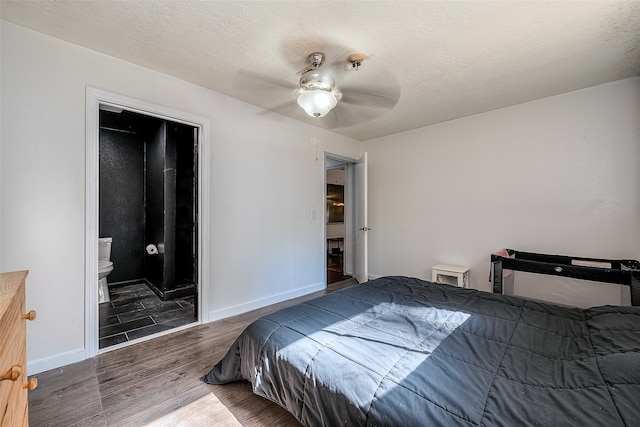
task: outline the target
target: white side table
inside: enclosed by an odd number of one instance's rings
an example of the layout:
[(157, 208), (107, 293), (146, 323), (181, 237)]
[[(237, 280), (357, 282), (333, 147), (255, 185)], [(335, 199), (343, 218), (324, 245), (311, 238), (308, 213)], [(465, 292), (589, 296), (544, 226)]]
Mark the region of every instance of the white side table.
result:
[(447, 265), (440, 264), (432, 267), (432, 282), (438, 283), (442, 283), (442, 276), (455, 277), (457, 280), (457, 287), (469, 288), (469, 278), (470, 268), (465, 266), (461, 266)]

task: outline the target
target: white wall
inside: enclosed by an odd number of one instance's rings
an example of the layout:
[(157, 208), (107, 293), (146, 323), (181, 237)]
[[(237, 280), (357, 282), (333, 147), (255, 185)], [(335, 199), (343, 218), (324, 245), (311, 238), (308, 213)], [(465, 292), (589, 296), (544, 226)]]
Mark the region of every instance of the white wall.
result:
[[(489, 290), (490, 253), (502, 248), (573, 256), (638, 259), (640, 253), (640, 77), (564, 94), (370, 141), (364, 145), (369, 157), (370, 273), (374, 275), (402, 274), (430, 278), (432, 265), (440, 263), (470, 265), (472, 287)], [(561, 302), (579, 305), (592, 305), (580, 296), (560, 295), (553, 287), (538, 291), (530, 287), (534, 297), (552, 296)]]
[[(211, 278), (202, 278), (203, 286), (209, 286), (211, 320), (324, 287), (324, 233), (322, 214), (324, 207), (324, 171), (322, 161), (316, 161), (315, 147), (310, 143), (316, 128), (281, 116), (261, 115), (256, 107), (175, 78), (130, 64), (2, 21), (2, 60), (1, 195), (0, 258), (2, 271), (30, 269), (27, 286), (27, 306), (38, 311), (38, 318), (28, 328), (28, 358), (30, 366), (49, 368), (73, 361), (84, 352), (84, 334), (85, 90), (88, 86), (211, 118), (211, 181), (209, 187), (211, 202), (210, 222)], [(347, 157), (359, 158), (362, 144), (329, 132), (320, 132), (321, 149)]]

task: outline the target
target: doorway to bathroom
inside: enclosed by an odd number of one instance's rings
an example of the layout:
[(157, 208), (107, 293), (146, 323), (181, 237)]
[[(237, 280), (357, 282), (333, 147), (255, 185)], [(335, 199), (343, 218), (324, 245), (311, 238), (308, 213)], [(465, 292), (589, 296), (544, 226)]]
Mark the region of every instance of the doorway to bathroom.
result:
[[(86, 87), (85, 244), (85, 329), (84, 358), (186, 328), (209, 321), (209, 297), (211, 290), (210, 221), (210, 118), (168, 107), (93, 88)], [(145, 211), (143, 215), (120, 216), (110, 222), (122, 230), (119, 234), (103, 228), (109, 219), (100, 213), (100, 207), (105, 205), (109, 196), (102, 194), (107, 176), (100, 177), (100, 162), (110, 162), (116, 170), (110, 174), (116, 183), (110, 190), (117, 194), (110, 203), (112, 214), (137, 203), (140, 211), (140, 202), (117, 196), (137, 187), (144, 201)], [(103, 262), (98, 262), (99, 254), (104, 254), (102, 242), (110, 240), (98, 237), (111, 237), (111, 260), (113, 269), (108, 274), (110, 304), (99, 303), (98, 278), (104, 275)], [(148, 209), (153, 202), (145, 188), (158, 176), (164, 187), (162, 198), (172, 185), (191, 189), (174, 197), (175, 209), (164, 200), (153, 209)], [(101, 134), (104, 130), (113, 137), (126, 135), (130, 143), (121, 145), (118, 149), (134, 151), (116, 162), (117, 156), (108, 150), (100, 152)], [(122, 168), (133, 159), (140, 165), (140, 148), (142, 153), (143, 168), (137, 174), (144, 174), (142, 189)], [(145, 168), (150, 170), (152, 152), (165, 161), (160, 173), (146, 178)], [(176, 305), (191, 311), (187, 324), (171, 317)], [(147, 233), (147, 225), (154, 221), (163, 223), (162, 234)], [(182, 228), (177, 220), (175, 228), (170, 226), (172, 221), (185, 216), (193, 218), (191, 226)], [(164, 134), (164, 150), (153, 150), (151, 139)], [(136, 234), (141, 246), (127, 250), (124, 242)], [(114, 344), (124, 336), (100, 343), (100, 339), (118, 335), (119, 328), (126, 335), (127, 341)], [(126, 123), (127, 116), (139, 117), (140, 123)], [(134, 314), (150, 314), (146, 320), (133, 319)], [(132, 274), (128, 277), (118, 276), (120, 267)], [(150, 217), (161, 211), (168, 212), (162, 219)], [(154, 260), (156, 269), (146, 274), (144, 264), (152, 268)], [(185, 162), (192, 177), (184, 179)], [(140, 239), (140, 223), (145, 225), (144, 238)], [(130, 264), (128, 257), (137, 258), (137, 267)], [(172, 265), (160, 261), (171, 257), (175, 258)], [(109, 306), (116, 310), (101, 317)], [(184, 210), (185, 199), (194, 203)], [(181, 240), (180, 235), (186, 233), (192, 237)], [(141, 144), (136, 137), (147, 136)], [(139, 278), (138, 285), (145, 285), (137, 289), (133, 288)], [(166, 278), (175, 277), (173, 285)], [(178, 150), (172, 159), (172, 149)], [(168, 245), (174, 237), (173, 248)], [(154, 315), (150, 309), (159, 309)], [(150, 296), (155, 299), (141, 300)]]
[(99, 299), (99, 348), (101, 349), (197, 322), (198, 318), (198, 169), (198, 127), (107, 105), (101, 105), (99, 112), (98, 172), (99, 176), (99, 238), (111, 238), (110, 260), (114, 269), (107, 275), (108, 288)]

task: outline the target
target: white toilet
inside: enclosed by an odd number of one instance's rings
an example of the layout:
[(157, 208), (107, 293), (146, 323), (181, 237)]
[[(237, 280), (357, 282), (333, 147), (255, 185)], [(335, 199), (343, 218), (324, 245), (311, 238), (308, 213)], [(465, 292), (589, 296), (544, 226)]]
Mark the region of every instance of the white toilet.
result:
[(107, 280), (107, 276), (114, 270), (113, 262), (110, 261), (112, 237), (98, 238), (98, 287), (99, 303), (110, 302)]

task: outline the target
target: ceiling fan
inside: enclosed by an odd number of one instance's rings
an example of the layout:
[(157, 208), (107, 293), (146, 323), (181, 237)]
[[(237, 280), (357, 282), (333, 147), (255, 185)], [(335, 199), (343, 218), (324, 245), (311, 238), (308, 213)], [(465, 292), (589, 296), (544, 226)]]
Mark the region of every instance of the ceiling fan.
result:
[[(331, 64), (325, 64), (327, 58), (323, 52), (313, 52), (308, 57), (308, 64), (296, 73), (300, 76), (298, 85), (272, 77), (249, 72), (241, 72), (236, 82), (244, 93), (250, 86), (262, 93), (266, 90), (272, 94), (271, 98), (278, 99), (288, 92), (293, 93), (293, 97), (269, 111), (283, 111), (296, 104), (305, 111), (308, 116), (319, 119), (329, 115), (324, 124), (331, 128), (344, 127), (365, 122), (381, 114), (395, 106), (400, 96), (400, 90), (394, 78), (379, 78), (370, 70), (348, 78), (342, 78), (352, 82), (341, 85), (336, 84), (336, 78), (340, 72), (360, 70), (366, 57), (363, 53), (355, 53), (348, 55), (346, 59), (339, 59)], [(374, 82), (366, 82), (373, 77)], [(256, 79), (262, 83), (256, 85)]]

